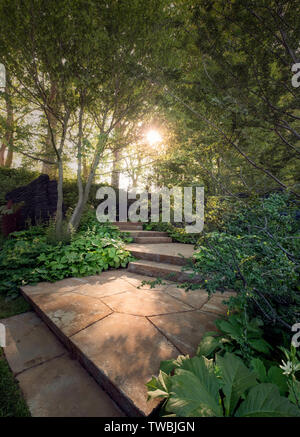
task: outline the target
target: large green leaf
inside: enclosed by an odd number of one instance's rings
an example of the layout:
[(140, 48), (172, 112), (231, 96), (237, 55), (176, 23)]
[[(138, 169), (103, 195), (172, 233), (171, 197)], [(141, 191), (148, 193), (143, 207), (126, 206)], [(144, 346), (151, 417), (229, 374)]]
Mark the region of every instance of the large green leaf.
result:
[(235, 416), (240, 417), (300, 417), (300, 410), (287, 399), (288, 398), (281, 397), (278, 389), (274, 384), (266, 383), (264, 384), (259, 384), (251, 389), (245, 401), (241, 404), (236, 413)]
[(170, 390), (171, 386), (171, 381), (169, 375), (160, 370), (159, 375), (157, 378), (153, 377), (152, 378), (146, 385), (148, 390), (148, 399), (151, 398), (156, 398), (160, 397), (163, 398), (167, 398), (169, 395)]
[(197, 355), (199, 356), (203, 356), (207, 357), (208, 356), (212, 353), (218, 348), (219, 348), (221, 344), (219, 339), (211, 335), (206, 335), (201, 341), (198, 347), (197, 351)]
[(190, 370), (180, 369), (175, 369), (175, 374), (172, 378), (171, 396), (166, 405), (166, 411), (172, 412), (181, 417), (204, 417), (217, 416), (219, 417), (223, 415), (220, 399), (219, 390), (220, 386), (218, 380), (212, 371), (210, 362), (201, 357), (195, 357), (192, 359), (183, 363), (185, 367), (190, 367)]
[(216, 363), (221, 373), (223, 381), (222, 389), (225, 395), (224, 403), (226, 416), (231, 416), (235, 409), (241, 396), (250, 388), (256, 385), (257, 383), (255, 375), (243, 364), (242, 360), (233, 354), (226, 353), (224, 357), (218, 356), (216, 358)]

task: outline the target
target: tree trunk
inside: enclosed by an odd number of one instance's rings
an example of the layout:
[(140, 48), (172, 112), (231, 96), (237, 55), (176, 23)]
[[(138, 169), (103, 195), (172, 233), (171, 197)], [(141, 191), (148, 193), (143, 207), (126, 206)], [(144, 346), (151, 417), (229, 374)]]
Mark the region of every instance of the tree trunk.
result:
[(119, 189), (120, 177), (120, 162), (119, 164), (120, 156), (120, 151), (119, 149), (115, 149), (114, 151), (113, 149), (113, 166), (111, 180), (111, 184), (113, 188)]
[[(56, 155), (55, 157), (54, 145), (53, 143), (56, 139), (56, 135), (58, 120), (50, 110), (46, 109), (46, 114), (48, 124), (47, 129), (47, 134), (45, 143), (43, 153), (46, 159), (50, 161), (55, 161)], [(58, 102), (57, 104), (57, 99), (58, 95), (56, 83), (51, 81), (51, 86), (49, 99), (48, 106), (52, 108), (57, 108)], [(43, 162), (42, 173), (49, 175), (49, 177), (56, 177), (57, 171), (57, 165)]]
[(57, 191), (58, 195), (57, 202), (55, 230), (57, 239), (62, 239), (63, 221), (63, 164), (62, 159), (63, 151), (67, 130), (70, 113), (69, 111), (66, 111), (64, 118), (62, 135), (61, 137), (60, 144), (59, 148), (57, 152), (58, 166), (58, 178)]
[(13, 159), (13, 149), (10, 147), (8, 150), (5, 162), (5, 167), (10, 168), (11, 168)]
[(88, 200), (91, 187), (92, 183), (94, 179), (96, 170), (98, 166), (104, 149), (106, 144), (107, 138), (107, 134), (102, 133), (99, 137), (97, 146), (97, 150), (94, 157), (87, 180), (83, 193), (83, 196), (79, 196), (77, 204), (69, 223), (75, 230), (78, 228), (81, 218), (83, 212)]
[[(0, 151), (0, 165), (2, 166), (11, 167), (13, 158), (13, 143), (14, 125), (13, 127), (14, 119), (14, 114), (10, 91), (10, 81), (7, 73), (6, 76), (5, 98), (6, 102), (6, 120), (5, 133), (2, 145)], [(7, 150), (7, 156), (5, 160), (5, 153)]]
[(69, 222), (69, 229), (77, 229), (79, 224), (78, 217), (80, 221), (82, 211), (82, 207), (84, 198), (84, 194), (82, 180), (82, 140), (83, 132), (82, 128), (83, 110), (83, 105), (81, 105), (80, 110), (79, 116), (78, 131), (77, 157), (77, 176), (78, 196), (78, 200), (75, 208), (71, 218)]

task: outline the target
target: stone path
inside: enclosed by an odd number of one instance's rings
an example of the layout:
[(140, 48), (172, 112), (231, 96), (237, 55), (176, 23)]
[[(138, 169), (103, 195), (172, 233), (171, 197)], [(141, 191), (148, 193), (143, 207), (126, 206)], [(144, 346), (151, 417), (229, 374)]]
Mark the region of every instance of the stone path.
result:
[(138, 275), (121, 269), (104, 272), (99, 276), (66, 279), (55, 283), (41, 283), (35, 286), (26, 286), (21, 289), (38, 314), (79, 361), (128, 416), (149, 415), (157, 405), (155, 401), (147, 402), (145, 382), (158, 372), (160, 361), (177, 357), (180, 354), (193, 354), (204, 332), (215, 329), (214, 322), (217, 315), (223, 314), (226, 310), (222, 303), (224, 296), (216, 295), (210, 300), (202, 289), (188, 293), (178, 288), (176, 284), (168, 282), (153, 289), (149, 286), (138, 288), (143, 280), (150, 280), (148, 276)]
[[(147, 416), (153, 412), (158, 405), (158, 401), (147, 402), (146, 382), (158, 372), (160, 361), (175, 358), (180, 354), (193, 354), (204, 333), (215, 329), (214, 320), (227, 311), (222, 302), (233, 293), (216, 294), (209, 300), (205, 290), (196, 290), (187, 293), (174, 282), (167, 280), (151, 289), (149, 285), (141, 287), (143, 280), (150, 281), (153, 277), (170, 278), (170, 272), (174, 281), (190, 280), (189, 274), (181, 271), (184, 261), (182, 255), (189, 258), (193, 253), (193, 246), (171, 243), (168, 237), (158, 235), (152, 231), (148, 234), (140, 229), (140, 224), (120, 224), (121, 229), (130, 231), (136, 241), (127, 247), (138, 260), (130, 263), (128, 269), (110, 270), (98, 276), (65, 279), (54, 283), (40, 283), (35, 286), (24, 286), (21, 291), (36, 312), (77, 361), (71, 360), (63, 346), (51, 336), (44, 325), (40, 325), (38, 329), (47, 331), (44, 343), (39, 344), (36, 355), (33, 345), (41, 339), (30, 331), (31, 322), (24, 316), (24, 333), (29, 328), (30, 336), (19, 334), (20, 327), (10, 328), (12, 333), (12, 353), (8, 347), (6, 353), (9, 362), (17, 376), (34, 415), (51, 415), (58, 411), (65, 415), (87, 415), (90, 406), (91, 415), (106, 413), (110, 415)], [(86, 397), (86, 403), (78, 404), (78, 408), (70, 407), (63, 413), (64, 398)], [(31, 353), (18, 350), (18, 336), (22, 337), (21, 343), (27, 344)], [(48, 407), (40, 400), (49, 390), (51, 394)], [(93, 381), (80, 366), (78, 362), (94, 377)], [(121, 414), (105, 393), (122, 409)], [(101, 386), (96, 394), (94, 380)], [(161, 238), (167, 238), (165, 244), (157, 241)], [(91, 389), (90, 402), (87, 392)], [(154, 239), (152, 244), (147, 242)]]
[(62, 345), (35, 313), (30, 312), (0, 320), (6, 325), (7, 341), (7, 346), (3, 349), (10, 367), (17, 380), (26, 400), (32, 416), (37, 417), (119, 417), (123, 414), (110, 398), (79, 363), (70, 357), (68, 350)]

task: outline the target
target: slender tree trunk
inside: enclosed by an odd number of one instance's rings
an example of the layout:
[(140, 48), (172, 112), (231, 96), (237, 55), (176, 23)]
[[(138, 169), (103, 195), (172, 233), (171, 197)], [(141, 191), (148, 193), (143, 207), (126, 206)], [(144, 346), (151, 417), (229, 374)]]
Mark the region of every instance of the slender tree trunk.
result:
[(83, 103), (80, 108), (79, 116), (78, 133), (77, 156), (77, 175), (78, 197), (78, 201), (71, 218), (69, 222), (69, 229), (73, 228), (76, 229), (79, 224), (78, 217), (80, 221), (81, 215), (81, 211), (84, 199), (84, 193), (82, 179), (82, 140), (83, 132), (82, 128), (83, 110)]
[(6, 144), (3, 142), (0, 149), (0, 165), (1, 167), (5, 165), (5, 158)]
[(57, 152), (58, 154), (57, 159), (58, 157), (58, 178), (57, 191), (58, 195), (57, 202), (55, 230), (57, 239), (61, 239), (62, 235), (63, 217), (63, 164), (62, 159), (63, 151), (67, 130), (70, 113), (71, 112), (67, 111), (64, 116), (63, 129), (59, 148)]
[(111, 178), (111, 184), (113, 188), (119, 189), (120, 175), (120, 168), (119, 170), (120, 165), (119, 160), (120, 162), (120, 150), (118, 149), (114, 149), (113, 152), (113, 166)]
[[(10, 91), (10, 82), (8, 74), (6, 74), (5, 101), (6, 99), (6, 122), (5, 133), (2, 145), (0, 151), (0, 165), (2, 166), (11, 167), (13, 158), (13, 143), (14, 125), (13, 127), (14, 119), (14, 114)], [(5, 153), (7, 150), (7, 156), (5, 160)]]
[(13, 149), (11, 148), (9, 148), (7, 154), (5, 162), (5, 167), (10, 168), (11, 168), (13, 160)]
[(87, 181), (88, 176), (89, 172), (87, 163), (86, 156), (82, 156), (82, 172), (83, 180), (86, 181)]
[(96, 170), (98, 166), (104, 149), (106, 144), (107, 139), (107, 135), (103, 131), (99, 137), (96, 153), (95, 153), (92, 165), (91, 164), (90, 170), (85, 187), (83, 191), (83, 196), (79, 198), (77, 204), (70, 220), (69, 224), (71, 224), (74, 229), (78, 228), (81, 218), (83, 212), (88, 200), (91, 187), (92, 183), (94, 179)]
[[(56, 135), (58, 120), (51, 111), (47, 110), (47, 117), (48, 121), (46, 141), (44, 147), (44, 154), (46, 159), (50, 161), (55, 161), (55, 155), (53, 141), (57, 140), (56, 139)], [(51, 82), (51, 86), (49, 100), (49, 106), (53, 108), (57, 107), (57, 99), (58, 95), (57, 86), (55, 82)], [(55, 177), (57, 173), (57, 165), (43, 162), (42, 173), (47, 174), (51, 177)]]

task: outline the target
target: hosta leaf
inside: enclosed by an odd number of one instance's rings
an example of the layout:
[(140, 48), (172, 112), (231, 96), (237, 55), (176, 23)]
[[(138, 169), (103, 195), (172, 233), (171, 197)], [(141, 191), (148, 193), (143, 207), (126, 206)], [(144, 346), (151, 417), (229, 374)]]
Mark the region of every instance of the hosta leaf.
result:
[(219, 347), (220, 347), (220, 341), (219, 339), (212, 336), (205, 336), (200, 343), (197, 350), (197, 355), (199, 356), (203, 356), (207, 357), (208, 356), (212, 353)]
[(278, 388), (281, 395), (283, 395), (288, 391), (287, 380), (287, 379), (280, 368), (276, 366), (273, 366), (269, 369), (268, 374), (268, 382), (275, 384)]
[(266, 382), (267, 380), (267, 374), (265, 366), (263, 362), (258, 358), (253, 358), (251, 361), (251, 366), (260, 382)]
[(259, 352), (263, 353), (268, 354), (272, 348), (265, 340), (261, 338), (262, 339), (253, 340), (249, 340), (249, 343), (252, 348)]
[(146, 384), (148, 391), (148, 399), (151, 398), (156, 398), (160, 397), (165, 398), (169, 396), (169, 392), (171, 388), (171, 380), (169, 376), (165, 372), (161, 371), (160, 371), (158, 377), (152, 377), (152, 379)]
[(234, 325), (228, 321), (220, 319), (218, 321), (217, 319), (215, 323), (217, 327), (217, 328), (221, 330), (221, 331), (235, 339), (239, 339), (241, 336), (241, 331), (239, 327)]
[(235, 415), (238, 417), (300, 417), (300, 410), (287, 399), (288, 398), (281, 397), (278, 389), (274, 384), (267, 383), (263, 384), (259, 384), (251, 389), (245, 401), (242, 402)]
[(222, 389), (225, 395), (224, 403), (226, 416), (232, 415), (241, 396), (250, 388), (256, 385), (257, 383), (255, 375), (246, 367), (240, 358), (230, 353), (226, 353), (224, 357), (217, 356), (216, 363), (221, 373), (223, 380), (223, 384)]
[(162, 361), (160, 364), (160, 370), (161, 370), (166, 373), (169, 374), (177, 367), (180, 367), (182, 364), (184, 360), (190, 360), (189, 356), (180, 355), (176, 358), (178, 359), (168, 360)]
[(171, 377), (172, 383), (171, 394), (166, 406), (166, 411), (173, 413), (180, 417), (199, 417), (222, 416), (222, 408), (220, 404), (219, 385), (218, 380), (214, 374), (209, 368), (209, 363), (206, 362), (203, 357), (194, 357), (193, 359), (184, 361), (184, 366), (188, 366), (189, 361), (190, 366), (195, 372), (180, 368), (175, 370), (175, 375)]

